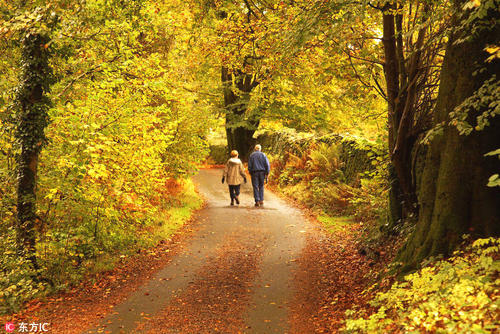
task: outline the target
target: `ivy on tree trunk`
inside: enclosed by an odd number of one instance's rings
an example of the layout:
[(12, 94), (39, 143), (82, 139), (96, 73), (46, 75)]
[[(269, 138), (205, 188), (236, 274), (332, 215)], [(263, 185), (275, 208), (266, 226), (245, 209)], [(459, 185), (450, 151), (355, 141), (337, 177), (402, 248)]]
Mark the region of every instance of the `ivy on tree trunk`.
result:
[(16, 121), (16, 137), (19, 149), (17, 172), (17, 191), (18, 195), (17, 202), (17, 242), (19, 254), (28, 258), (36, 268), (37, 264), (35, 255), (36, 237), (35, 226), (38, 218), (36, 214), (36, 190), (38, 157), (46, 139), (44, 131), (49, 121), (47, 112), (50, 106), (50, 100), (46, 94), (49, 90), (52, 76), (51, 69), (49, 65), (48, 36), (40, 33), (26, 32), (21, 41), (21, 70), (20, 81), (16, 91), (15, 103)]

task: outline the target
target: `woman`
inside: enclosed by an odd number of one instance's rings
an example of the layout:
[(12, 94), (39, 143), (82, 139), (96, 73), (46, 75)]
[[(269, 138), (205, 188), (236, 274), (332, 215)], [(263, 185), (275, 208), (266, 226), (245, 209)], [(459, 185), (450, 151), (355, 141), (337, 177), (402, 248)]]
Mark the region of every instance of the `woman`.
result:
[(229, 190), (231, 201), (230, 205), (234, 205), (235, 201), (239, 206), (240, 202), (238, 197), (240, 193), (240, 186), (242, 182), (246, 183), (247, 181), (243, 165), (241, 161), (238, 157), (238, 152), (234, 149), (231, 153), (231, 158), (227, 162), (225, 168), (223, 172), (222, 183), (226, 180), (229, 187)]

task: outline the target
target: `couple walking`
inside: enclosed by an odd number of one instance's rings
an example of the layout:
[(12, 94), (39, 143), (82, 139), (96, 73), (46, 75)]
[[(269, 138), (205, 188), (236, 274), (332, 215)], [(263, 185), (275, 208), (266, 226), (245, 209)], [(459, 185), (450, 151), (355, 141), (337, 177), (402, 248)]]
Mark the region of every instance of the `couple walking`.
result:
[[(255, 202), (255, 206), (262, 206), (264, 198), (264, 183), (267, 183), (267, 179), (270, 171), (270, 165), (267, 157), (261, 150), (261, 145), (256, 145), (253, 153), (250, 155), (248, 163), (248, 168), (251, 178)], [(238, 157), (238, 152), (234, 149), (231, 153), (231, 157), (228, 161), (223, 172), (222, 183), (226, 180), (229, 187), (229, 191), (231, 200), (231, 205), (240, 204), (239, 198), (240, 190), (240, 186), (242, 182), (246, 183), (247, 181), (242, 162)]]

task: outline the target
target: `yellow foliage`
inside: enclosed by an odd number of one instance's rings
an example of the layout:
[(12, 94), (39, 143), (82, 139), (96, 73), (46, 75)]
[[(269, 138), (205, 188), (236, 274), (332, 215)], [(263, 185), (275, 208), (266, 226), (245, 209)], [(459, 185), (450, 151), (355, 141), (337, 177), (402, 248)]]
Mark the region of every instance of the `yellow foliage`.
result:
[(500, 268), (499, 254), (500, 239), (492, 238), (475, 240), (465, 251), (456, 252), (452, 258), (435, 262), (413, 274), (406, 276), (403, 282), (396, 282), (388, 291), (380, 293), (369, 303), (378, 310), (369, 316), (351, 310), (346, 312), (348, 319), (345, 328), (345, 332), (382, 333), (419, 332), (454, 333), (495, 333), (500, 327), (500, 282), (498, 275)]

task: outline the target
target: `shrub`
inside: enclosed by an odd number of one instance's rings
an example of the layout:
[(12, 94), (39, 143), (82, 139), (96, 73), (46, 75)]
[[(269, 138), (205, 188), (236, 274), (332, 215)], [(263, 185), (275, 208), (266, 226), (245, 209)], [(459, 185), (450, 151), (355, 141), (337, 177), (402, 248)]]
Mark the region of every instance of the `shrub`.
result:
[(344, 182), (343, 174), (340, 168), (343, 164), (339, 158), (340, 157), (338, 144), (333, 144), (319, 143), (318, 145), (314, 145), (308, 155), (308, 160), (306, 164), (306, 171), (312, 176), (319, 176), (326, 180), (333, 182)]
[(209, 148), (209, 155), (207, 161), (208, 163), (213, 164), (225, 164), (227, 161), (229, 157), (229, 153), (226, 145), (210, 145)]
[(402, 282), (395, 283), (388, 291), (377, 294), (370, 304), (376, 311), (367, 317), (363, 311), (350, 310), (346, 312), (347, 318), (345, 332), (386, 333), (407, 332), (420, 333), (424, 332), (443, 333), (494, 333), (500, 326), (500, 293), (500, 280), (498, 275), (500, 270), (499, 252), (500, 246), (500, 239), (489, 238), (487, 239), (478, 239), (463, 251), (457, 251), (451, 259), (437, 261), (428, 265), (417, 272), (406, 276)]
[[(273, 160), (272, 176), (271, 180), (276, 183), (281, 191), (308, 206), (328, 215), (353, 215), (360, 220), (373, 221), (380, 217), (384, 217), (387, 204), (386, 193), (387, 188), (382, 155), (373, 153), (373, 169), (359, 175), (356, 183), (348, 183), (344, 172), (346, 165), (353, 161), (346, 160), (343, 143), (339, 141), (325, 142), (310, 140), (309, 144), (299, 149), (296, 145)], [(378, 231), (378, 226), (373, 228)]]
[(1, 234), (2, 242), (0, 245), (0, 269), (0, 314), (17, 311), (22, 303), (44, 293), (49, 285), (37, 279), (41, 274), (35, 270), (29, 261), (24, 258), (17, 256), (15, 240), (15, 232), (12, 226), (5, 228), (7, 226), (12, 224), (3, 220), (3, 229)]

